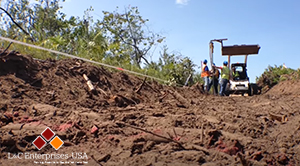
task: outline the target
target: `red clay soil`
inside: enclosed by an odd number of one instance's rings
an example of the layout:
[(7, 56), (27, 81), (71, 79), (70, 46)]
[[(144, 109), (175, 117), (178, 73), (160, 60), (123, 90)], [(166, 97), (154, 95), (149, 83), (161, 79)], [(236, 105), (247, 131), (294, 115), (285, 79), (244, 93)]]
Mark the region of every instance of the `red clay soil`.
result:
[[(257, 96), (243, 96), (221, 97), (203, 95), (199, 86), (176, 88), (161, 85), (154, 81), (136, 77), (120, 72), (111, 72), (105, 69), (78, 60), (70, 59), (57, 61), (51, 60), (41, 61), (33, 60), (31, 57), (12, 52), (1, 56), (0, 65), (0, 165), (22, 165), (26, 166), (37, 165), (87, 165), (92, 166), (96, 165), (113, 166), (118, 165), (139, 166), (144, 165), (151, 166), (170, 165), (174, 166), (201, 165), (205, 166), (234, 165), (248, 166), (253, 165), (300, 165), (300, 97), (299, 82), (285, 82), (276, 86), (266, 94)], [(39, 151), (32, 143), (46, 128), (50, 127), (54, 132), (64, 143), (57, 151), (48, 144)], [(89, 90), (84, 74), (88, 76), (95, 88), (94, 92)], [(52, 156), (46, 159), (46, 155)]]

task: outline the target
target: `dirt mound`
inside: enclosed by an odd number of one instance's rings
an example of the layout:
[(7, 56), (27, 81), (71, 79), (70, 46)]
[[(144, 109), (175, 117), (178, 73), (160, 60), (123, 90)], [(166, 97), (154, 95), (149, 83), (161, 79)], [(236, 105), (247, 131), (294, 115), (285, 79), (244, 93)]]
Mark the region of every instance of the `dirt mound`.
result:
[(268, 66), (270, 67), (261, 75), (257, 81), (257, 84), (260, 89), (261, 87), (262, 93), (266, 93), (267, 92), (279, 83), (285, 81), (293, 81), (298, 80), (300, 79), (299, 70), (295, 70), (290, 68), (276, 67), (272, 67)]
[(274, 87), (267, 92), (267, 94), (272, 95), (294, 95), (299, 96), (300, 94), (300, 81), (292, 80), (294, 81), (290, 80), (292, 81), (283, 81), (274, 86)]
[[(59, 165), (63, 164), (68, 165), (80, 164), (91, 165), (225, 165), (300, 165), (300, 148), (299, 144), (300, 136), (300, 114), (298, 109), (300, 105), (299, 98), (292, 95), (281, 96), (276, 94), (246, 97), (218, 97), (202, 94), (199, 86), (177, 88), (161, 85), (154, 81), (136, 77), (120, 72), (112, 72), (75, 59), (37, 61), (29, 57), (12, 52), (1, 57), (0, 68), (0, 165), (32, 165), (33, 163)], [(31, 143), (49, 126), (64, 143), (60, 149), (56, 150), (49, 144), (39, 150)], [(95, 90), (90, 89), (85, 76), (90, 80)]]
[[(170, 90), (175, 90), (174, 88), (166, 87), (153, 81), (144, 81), (140, 78), (134, 77), (122, 72), (112, 73), (100, 67), (97, 67), (79, 60), (69, 59), (58, 61), (53, 60), (41, 61), (35, 61), (30, 57), (11, 53), (4, 57), (0, 63), (0, 74), (3, 83), (2, 86), (6, 92), (4, 97), (18, 96), (13, 98), (31, 99), (35, 101), (53, 105), (60, 108), (68, 107), (70, 105), (75, 105), (87, 108), (96, 108), (100, 106), (109, 105), (110, 100), (114, 101), (120, 107), (125, 107), (129, 105), (134, 105), (145, 102), (154, 102), (158, 101), (160, 96)], [(83, 75), (86, 75), (93, 85), (95, 89), (94, 91), (90, 92)], [(200, 91), (194, 90), (189, 91), (193, 93), (187, 96), (197, 95)], [(11, 92), (11, 85), (16, 87)]]

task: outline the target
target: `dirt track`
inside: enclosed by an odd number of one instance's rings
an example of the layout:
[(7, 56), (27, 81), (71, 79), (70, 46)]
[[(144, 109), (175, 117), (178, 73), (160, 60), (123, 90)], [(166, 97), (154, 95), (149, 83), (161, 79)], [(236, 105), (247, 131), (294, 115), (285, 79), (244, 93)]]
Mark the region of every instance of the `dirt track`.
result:
[[(300, 165), (300, 95), (299, 82), (286, 81), (276, 86), (267, 93), (259, 96), (247, 96), (219, 97), (202, 95), (198, 86), (182, 88), (174, 88), (160, 85), (153, 81), (147, 80), (143, 85), (143, 79), (131, 76), (124, 73), (112, 73), (102, 68), (98, 68), (83, 62), (74, 60), (52, 61), (36, 61), (28, 57), (12, 53), (2, 56), (0, 62), (0, 128), (0, 150), (0, 165), (33, 165), (33, 162), (42, 160), (9, 159), (8, 154), (27, 153), (65, 153), (80, 152), (88, 154), (87, 165), (138, 165), (176, 165), (180, 166), (191, 165), (203, 165), (207, 166), (224, 165)], [(57, 151), (49, 145), (38, 151), (31, 142), (47, 127), (49, 127), (66, 143)], [(96, 88), (96, 92), (90, 93), (83, 74), (87, 75)], [(67, 161), (82, 162), (82, 159), (69, 159)], [(53, 160), (48, 161), (65, 161), (64, 160)]]

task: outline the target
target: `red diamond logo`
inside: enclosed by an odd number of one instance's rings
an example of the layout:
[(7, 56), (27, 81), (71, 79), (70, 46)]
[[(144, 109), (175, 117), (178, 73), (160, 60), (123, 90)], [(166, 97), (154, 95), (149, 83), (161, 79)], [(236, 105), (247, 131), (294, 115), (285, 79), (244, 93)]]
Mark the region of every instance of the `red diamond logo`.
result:
[(36, 148), (40, 150), (41, 149), (46, 145), (46, 142), (42, 137), (38, 136), (33, 142), (33, 144)]
[(41, 134), (45, 140), (49, 142), (51, 139), (55, 134), (48, 126)]

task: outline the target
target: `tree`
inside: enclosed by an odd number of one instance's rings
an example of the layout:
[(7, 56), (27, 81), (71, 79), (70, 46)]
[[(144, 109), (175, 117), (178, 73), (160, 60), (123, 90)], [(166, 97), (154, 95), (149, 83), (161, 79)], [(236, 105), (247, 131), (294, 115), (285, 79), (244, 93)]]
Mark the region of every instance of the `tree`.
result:
[(137, 7), (129, 7), (125, 9), (124, 13), (119, 13), (117, 10), (113, 12), (103, 11), (104, 16), (103, 21), (98, 23), (102, 26), (106, 33), (106, 37), (109, 38), (109, 43), (114, 46), (110, 48), (114, 54), (123, 55), (121, 54), (131, 55), (131, 59), (135, 65), (140, 66), (143, 59), (146, 64), (150, 64), (146, 57), (150, 49), (157, 43), (161, 43), (164, 38), (159, 35), (152, 32), (147, 28), (146, 23), (150, 20), (146, 19), (143, 19), (139, 12)]
[(192, 77), (195, 71), (194, 67), (196, 67), (196, 66), (189, 57), (184, 56), (180, 54), (179, 55), (173, 54), (168, 53), (168, 49), (167, 46), (163, 46), (163, 47), (158, 63), (151, 62), (150, 65), (147, 65), (147, 69), (150, 70), (151, 68), (154, 69), (160, 73), (162, 78), (164, 78), (171, 82), (174, 82), (181, 85), (184, 85), (187, 79), (191, 74), (191, 78)]
[[(28, 38), (32, 39), (36, 45), (38, 45), (59, 51), (86, 57), (95, 60), (101, 60), (104, 56), (105, 52), (107, 49), (106, 39), (104, 38), (102, 29), (93, 25), (93, 19), (88, 13), (93, 10), (92, 8), (86, 9), (83, 19), (72, 17), (66, 20), (66, 15), (60, 11), (62, 7), (59, 4), (65, 0), (36, 0), (36, 3), (29, 3), (29, 0), (12, 0), (14, 1), (9, 1), (4, 5), (13, 20), (26, 30), (29, 34), (26, 33), (16, 26), (16, 24), (6, 17), (2, 17), (4, 23), (1, 28), (1, 35), (11, 38), (17, 37), (18, 40), (27, 41)], [(32, 48), (26, 48), (29, 50)]]
[(59, 5), (60, 0), (52, 0), (54, 1), (46, 0), (40, 0), (33, 4), (28, 0), (13, 0), (11, 1), (6, 1), (5, 7), (7, 11), (15, 21), (17, 23), (26, 30), (29, 34), (29, 36), (20, 29), (16, 27), (16, 24), (11, 21), (8, 17), (4, 17), (4, 13), (2, 13), (2, 19), (5, 23), (2, 28), (2, 29), (6, 30), (6, 36), (10, 37), (14, 36), (18, 36), (18, 39), (22, 39), (26, 36), (34, 41), (42, 41), (48, 37), (57, 35), (61, 35), (62, 30), (67, 26), (66, 22), (64, 20), (66, 14), (58, 12), (61, 8)]

